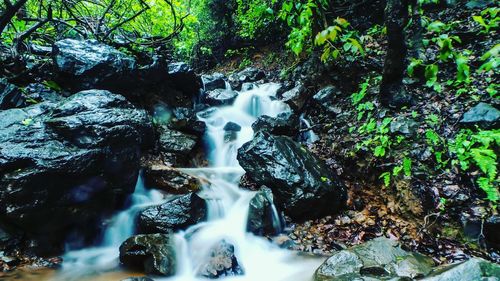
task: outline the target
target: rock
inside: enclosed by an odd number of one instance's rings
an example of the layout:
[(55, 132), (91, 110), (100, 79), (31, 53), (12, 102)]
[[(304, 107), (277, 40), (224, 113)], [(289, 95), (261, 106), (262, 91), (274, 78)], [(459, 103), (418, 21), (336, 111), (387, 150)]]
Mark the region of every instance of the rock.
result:
[(187, 96), (193, 97), (198, 95), (201, 87), (200, 79), (196, 75), (189, 65), (183, 62), (178, 62), (176, 63), (172, 63), (168, 65), (168, 72), (170, 79), (174, 85), (176, 89), (178, 89), (182, 92)]
[(22, 94), (21, 90), (14, 85), (9, 83), (7, 80), (2, 78), (0, 81), (0, 110), (13, 108), (22, 107), (26, 106), (26, 100)]
[(241, 87), (241, 92), (249, 91), (256, 88), (256, 84), (252, 83), (245, 82), (247, 83), (243, 83)]
[(251, 180), (260, 185), (265, 185), (272, 189), (278, 207), (294, 219), (312, 219), (327, 214), (332, 214), (345, 204), (346, 198), (346, 188), (326, 165), (303, 147), (287, 136), (274, 136), (261, 131), (255, 135), (253, 140), (243, 145), (238, 151), (238, 161)]
[(216, 89), (206, 93), (204, 97), (204, 101), (210, 105), (214, 106), (221, 105), (228, 105), (232, 104), (238, 95), (238, 93), (232, 90), (228, 89)]
[(202, 81), (203, 88), (205, 91), (209, 91), (217, 89), (225, 89), (226, 87), (225, 76), (221, 73), (214, 73), (211, 75), (204, 75), (201, 77)]
[(496, 249), (500, 249), (500, 216), (498, 215), (493, 215), (487, 219), (484, 225), (484, 235), (486, 240), (490, 245)]
[(249, 203), (249, 208), (247, 224), (247, 231), (254, 233), (256, 235), (275, 235), (280, 233), (283, 227), (282, 223), (283, 219), (279, 215), (277, 211), (274, 206), (273, 195), (271, 189), (265, 187), (261, 187), (260, 191), (256, 193)]
[(241, 126), (239, 124), (232, 122), (228, 122), (223, 128), (224, 131), (231, 131), (236, 132), (241, 131)]
[[(420, 280), (431, 281), (444, 281), (467, 280), (497, 280), (500, 275), (500, 265), (489, 262), (480, 258), (472, 258), (464, 262), (440, 267), (433, 272), (430, 276)], [(487, 277), (492, 277), (495, 279), (490, 279)]]
[(58, 103), (44, 102), (21, 109), (0, 110), (0, 186), (9, 188), (0, 188), (0, 221), (2, 225), (9, 226), (10, 231), (21, 231), (27, 234), (29, 238), (36, 240), (49, 251), (62, 245), (67, 234), (73, 230), (83, 235), (95, 235), (94, 225), (104, 215), (111, 212), (124, 198), (134, 190), (139, 168), (140, 148), (151, 142), (145, 136), (152, 136), (152, 126), (145, 111), (137, 109), (122, 96), (103, 90), (91, 90), (78, 93)]
[(236, 276), (243, 275), (244, 271), (239, 264), (234, 252), (234, 245), (227, 243), (224, 239), (211, 248), (207, 258), (207, 261), (201, 265), (197, 275), (201, 277), (204, 277), (213, 279), (221, 277), (230, 276)]
[(146, 235), (136, 235), (129, 238), (120, 246), (120, 262), (126, 267), (131, 269), (144, 271), (147, 274), (151, 274), (167, 276), (171, 276), (175, 274), (176, 264), (175, 245), (172, 237), (168, 234), (148, 234)]
[(460, 121), (460, 124), (470, 126), (476, 125), (480, 126), (484, 128), (497, 128), (500, 124), (500, 111), (494, 107), (485, 103), (481, 102), (475, 106), (465, 113)]
[(186, 108), (176, 108), (173, 112), (173, 117), (168, 124), (168, 128), (190, 134), (198, 136), (202, 136), (205, 132), (206, 128), (206, 124), (202, 121), (198, 120), (193, 110)]
[(27, 86), (24, 90), (26, 98), (27, 98), (27, 102), (36, 103), (48, 101), (53, 102), (58, 102), (62, 100), (64, 96), (62, 96), (53, 90), (46, 86), (42, 84), (38, 83), (32, 83)]
[(160, 150), (164, 152), (169, 152), (183, 155), (187, 155), (192, 152), (198, 141), (198, 137), (178, 131), (169, 129), (167, 128), (163, 128), (160, 137), (159, 141), (160, 145)]
[(154, 187), (165, 191), (172, 194), (185, 194), (191, 192), (196, 192), (200, 190), (201, 186), (200, 182), (195, 178), (183, 172), (178, 169), (166, 166), (160, 165), (153, 165), (146, 168), (144, 173), (145, 181), (146, 185)]
[(299, 133), (300, 122), (298, 117), (290, 111), (285, 112), (281, 113), (276, 117), (272, 117), (265, 115), (260, 117), (252, 124), (252, 128), (254, 132), (265, 131), (271, 134), (276, 135), (281, 135), (294, 136)]
[(407, 135), (411, 136), (416, 134), (419, 124), (413, 120), (408, 118), (400, 117), (396, 117), (390, 124), (390, 129), (391, 133), (396, 133), (396, 132)]
[(330, 85), (322, 89), (317, 93), (313, 96), (313, 100), (315, 101), (317, 105), (326, 110), (326, 112), (332, 113), (334, 114), (338, 114), (341, 112), (341, 108), (337, 106), (336, 106), (335, 102), (337, 97), (339, 97), (341, 94), (340, 90), (335, 87)]
[(314, 277), (314, 281), (353, 280), (388, 280), (392, 278), (408, 278), (412, 279), (424, 277), (431, 272), (433, 264), (432, 259), (424, 256), (417, 253), (413, 253), (402, 250), (396, 241), (381, 237), (359, 245), (335, 253), (322, 264), (316, 271)]
[(120, 280), (123, 281), (153, 281), (155, 280), (148, 277), (130, 277), (128, 278)]
[(71, 88), (76, 88), (77, 90), (96, 89), (104, 89), (113, 90), (123, 88), (124, 84), (130, 85), (130, 79), (137, 68), (135, 60), (114, 48), (94, 40), (83, 40), (65, 39), (54, 43), (53, 49), (53, 58), (56, 69), (59, 75), (59, 82)]
[(237, 90), (241, 90), (242, 88), (242, 84), (246, 82), (255, 82), (265, 78), (266, 75), (263, 71), (253, 67), (249, 67), (240, 72), (236, 73), (233, 74), (228, 77), (228, 81), (233, 89)]
[(285, 92), (281, 95), (282, 101), (286, 103), (294, 110), (298, 112), (300, 112), (307, 101), (309, 97), (307, 89), (301, 84)]
[(205, 201), (193, 192), (188, 194), (176, 197), (160, 205), (146, 208), (139, 214), (138, 221), (138, 227), (141, 233), (167, 233), (171, 231), (183, 230), (190, 226), (205, 220), (207, 215), (207, 210)]

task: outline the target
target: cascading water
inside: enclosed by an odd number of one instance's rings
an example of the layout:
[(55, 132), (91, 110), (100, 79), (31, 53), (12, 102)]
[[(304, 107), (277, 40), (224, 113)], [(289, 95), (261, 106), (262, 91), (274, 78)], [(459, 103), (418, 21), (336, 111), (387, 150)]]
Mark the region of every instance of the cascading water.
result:
[[(260, 115), (267, 115), (273, 117), (284, 111), (289, 109), (287, 105), (275, 99), (276, 92), (279, 86), (273, 83), (268, 83), (239, 94), (233, 105), (214, 107), (198, 114), (198, 118), (207, 124), (207, 131), (205, 141), (209, 150), (209, 167), (182, 169), (187, 173), (200, 178), (204, 178), (206, 183), (199, 195), (206, 200), (208, 211), (208, 220), (193, 226), (184, 231), (175, 234), (177, 262), (176, 276), (154, 279), (158, 280), (181, 281), (202, 280), (196, 274), (206, 261), (211, 247), (223, 240), (235, 246), (235, 254), (244, 272), (244, 276), (225, 277), (224, 280), (272, 281), (291, 280), (310, 280), (314, 268), (319, 264), (317, 260), (303, 259), (289, 251), (281, 249), (264, 238), (255, 236), (246, 231), (249, 203), (255, 193), (238, 187), (239, 179), (244, 173), (237, 160), (237, 149), (254, 137), (251, 125)], [(157, 192), (145, 190), (141, 179), (139, 179), (131, 208), (117, 215), (112, 225), (106, 232), (103, 247), (70, 252), (65, 257), (65, 268), (80, 268), (84, 271), (95, 270), (106, 270), (117, 266), (118, 248), (125, 239), (132, 235), (134, 216), (144, 206), (162, 203), (161, 195)], [(229, 121), (241, 125), (241, 130), (230, 136), (223, 128)], [(280, 226), (277, 213), (275, 210), (276, 227)]]

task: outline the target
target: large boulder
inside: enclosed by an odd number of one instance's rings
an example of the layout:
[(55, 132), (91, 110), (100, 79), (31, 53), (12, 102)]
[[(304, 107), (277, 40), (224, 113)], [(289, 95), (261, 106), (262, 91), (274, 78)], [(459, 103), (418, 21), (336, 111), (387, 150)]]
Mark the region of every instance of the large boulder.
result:
[(500, 124), (500, 110), (486, 103), (481, 102), (465, 113), (460, 121), (461, 125), (472, 126), (477, 125), (486, 128), (497, 128)]
[(145, 136), (151, 135), (152, 127), (149, 119), (145, 111), (137, 109), (122, 97), (103, 90), (91, 90), (78, 93), (58, 103), (44, 102), (21, 109), (0, 110), (0, 223), (6, 226), (11, 231), (21, 231), (48, 247), (62, 244), (69, 230), (78, 229), (78, 233), (95, 235), (95, 231), (91, 227), (102, 215), (112, 211), (125, 196), (133, 192), (139, 169), (140, 147), (150, 142)]
[(203, 277), (214, 279), (227, 276), (236, 276), (243, 275), (244, 272), (237, 259), (235, 255), (235, 250), (233, 245), (228, 243), (224, 239), (211, 248), (207, 258), (206, 262), (201, 265), (197, 275)]
[(307, 89), (304, 85), (300, 84), (295, 87), (281, 94), (281, 98), (283, 102), (287, 103), (291, 108), (297, 112), (300, 112), (309, 98), (309, 94)]
[(247, 231), (254, 233), (256, 235), (276, 235), (281, 232), (283, 225), (283, 220), (274, 205), (274, 200), (272, 192), (268, 187), (263, 186), (249, 202), (249, 206), (247, 224)]
[(167, 128), (163, 128), (162, 133), (161, 131), (159, 142), (161, 151), (171, 153), (183, 155), (187, 155), (191, 153), (195, 147), (198, 141), (198, 137), (194, 135), (184, 133), (176, 130), (172, 130)]
[(243, 83), (250, 82), (255, 82), (266, 78), (266, 77), (265, 73), (261, 70), (253, 67), (249, 67), (239, 72), (231, 74), (228, 78), (228, 81), (232, 88), (232, 89), (240, 91)]
[(189, 134), (198, 136), (202, 136), (206, 130), (206, 126), (205, 122), (198, 120), (195, 113), (192, 109), (180, 107), (181, 108), (175, 108), (172, 113), (172, 118), (168, 124), (168, 128), (179, 131)]
[(500, 276), (500, 265), (490, 262), (480, 258), (472, 258), (467, 261), (450, 265), (440, 267), (434, 270), (434, 272), (428, 277), (420, 280), (431, 281), (444, 281), (467, 280), (486, 280), (497, 281)]
[(286, 135), (291, 137), (295, 136), (299, 133), (300, 123), (299, 119), (296, 115), (289, 111), (287, 111), (277, 115), (276, 117), (272, 117), (265, 115), (260, 117), (252, 124), (252, 128), (255, 132), (262, 131), (266, 131), (274, 135)]
[(192, 193), (176, 197), (158, 206), (152, 206), (145, 209), (139, 214), (138, 221), (138, 228), (141, 233), (167, 233), (171, 231), (183, 230), (190, 226), (205, 220), (207, 215), (207, 208), (204, 200), (194, 193)]
[(203, 90), (208, 91), (214, 90), (217, 89), (224, 89), (226, 88), (226, 84), (225, 77), (222, 73), (217, 73), (217, 72), (210, 75), (203, 75), (201, 78), (203, 86)]
[(137, 68), (136, 62), (134, 58), (130, 57), (110, 46), (98, 42), (94, 40), (85, 40), (65, 39), (55, 42), (53, 49), (53, 58), (56, 69), (60, 77), (59, 81), (64, 84), (72, 88), (83, 89), (91, 89), (95, 88), (110, 89), (116, 89), (123, 88), (123, 83), (128, 84), (129, 79)]
[(26, 105), (26, 101), (20, 89), (14, 85), (9, 83), (6, 79), (0, 78), (0, 110), (14, 108), (18, 107), (22, 107)]
[(180, 90), (184, 95), (192, 97), (196, 96), (199, 94), (201, 86), (200, 80), (199, 78), (190, 67), (189, 65), (183, 62), (175, 62), (177, 63), (172, 63), (168, 65), (168, 74), (175, 88)]
[(144, 271), (144, 273), (167, 276), (171, 276), (175, 274), (176, 265), (175, 244), (172, 237), (168, 234), (150, 234), (146, 235), (136, 235), (129, 238), (120, 246), (120, 262), (126, 267), (131, 269)]
[(338, 179), (336, 175), (320, 160), (291, 138), (284, 136), (274, 136), (266, 132), (260, 131), (255, 135), (253, 140), (243, 145), (238, 151), (238, 161), (251, 180), (260, 185), (265, 185), (272, 189), (278, 207), (294, 219), (309, 219), (336, 212), (346, 202), (346, 188)]
[(341, 108), (336, 104), (336, 99), (340, 97), (341, 93), (337, 87), (329, 85), (331, 86), (324, 87), (313, 96), (313, 99), (317, 105), (321, 108), (322, 108), (327, 112), (331, 114), (337, 114), (341, 112)]
[(381, 237), (348, 249), (337, 252), (325, 261), (316, 271), (314, 277), (314, 281), (358, 280), (388, 280), (392, 278), (400, 278), (412, 280), (416, 278), (421, 278), (427, 275), (431, 272), (433, 264), (432, 259), (416, 253), (408, 252), (402, 249), (396, 241)]

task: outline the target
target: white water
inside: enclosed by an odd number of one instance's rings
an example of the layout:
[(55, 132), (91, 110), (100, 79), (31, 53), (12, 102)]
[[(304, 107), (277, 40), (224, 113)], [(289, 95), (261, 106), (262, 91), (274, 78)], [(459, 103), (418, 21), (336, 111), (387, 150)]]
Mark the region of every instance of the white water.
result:
[[(317, 260), (306, 260), (289, 251), (281, 249), (264, 238), (255, 236), (246, 230), (249, 202), (256, 193), (238, 188), (237, 184), (243, 172), (236, 158), (238, 148), (253, 138), (251, 124), (261, 115), (275, 116), (284, 111), (289, 109), (287, 105), (274, 98), (279, 85), (270, 83), (262, 85), (252, 90), (240, 93), (233, 105), (218, 107), (198, 115), (207, 125), (207, 133), (205, 139), (209, 154), (210, 167), (183, 169), (184, 172), (206, 179), (209, 183), (205, 185), (199, 195), (206, 200), (208, 209), (208, 221), (193, 226), (184, 231), (175, 234), (177, 262), (176, 276), (167, 278), (155, 278), (155, 280), (182, 281), (205, 280), (196, 277), (198, 271), (208, 256), (211, 247), (224, 239), (235, 246), (235, 253), (240, 265), (246, 273), (242, 276), (227, 277), (223, 280), (268, 281), (277, 281), (286, 280), (303, 281), (310, 280), (313, 270), (318, 264)], [(145, 190), (141, 179), (139, 179), (131, 208), (117, 215), (111, 227), (107, 229), (103, 245), (100, 247), (69, 252), (65, 257), (64, 267), (61, 276), (68, 280), (75, 276), (75, 267), (81, 273), (100, 272), (116, 268), (118, 261), (118, 248), (123, 241), (133, 234), (134, 217), (140, 209), (148, 205), (158, 204), (162, 202), (161, 196), (158, 192)], [(241, 129), (231, 141), (225, 140), (224, 125), (230, 121), (241, 125)]]
[(308, 130), (304, 132), (304, 137), (305, 141), (307, 144), (311, 144), (319, 140), (319, 138), (312, 129), (310, 123), (305, 117), (303, 114), (300, 116), (300, 120), (301, 128), (304, 126), (305, 128), (303, 129), (308, 129)]

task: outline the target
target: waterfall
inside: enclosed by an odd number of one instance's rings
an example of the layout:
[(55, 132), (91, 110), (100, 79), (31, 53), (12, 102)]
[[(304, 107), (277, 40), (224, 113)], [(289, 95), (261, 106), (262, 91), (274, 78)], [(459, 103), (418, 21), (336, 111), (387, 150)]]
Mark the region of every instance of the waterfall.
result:
[[(313, 270), (319, 262), (300, 258), (292, 252), (280, 248), (263, 237), (256, 236), (246, 231), (249, 203), (256, 193), (239, 188), (238, 183), (244, 172), (237, 162), (237, 149), (253, 138), (252, 124), (260, 115), (276, 116), (280, 113), (290, 109), (287, 105), (275, 98), (279, 84), (269, 83), (240, 93), (232, 105), (214, 107), (198, 114), (198, 118), (207, 124), (207, 130), (204, 141), (209, 152), (209, 166), (202, 168), (186, 168), (181, 171), (207, 180), (199, 194), (207, 202), (208, 214), (208, 221), (197, 224), (175, 234), (177, 262), (176, 275), (168, 278), (155, 278), (155, 280), (182, 281), (206, 280), (196, 276), (199, 268), (203, 265), (212, 246), (222, 240), (235, 245), (235, 254), (245, 273), (243, 276), (223, 277), (224, 280), (270, 281), (292, 280), (303, 281), (310, 280)], [(140, 176), (133, 196), (131, 207), (115, 216), (112, 224), (106, 231), (103, 244), (99, 247), (68, 252), (65, 256), (63, 271), (71, 272), (70, 267), (77, 267), (84, 271), (110, 270), (118, 264), (118, 246), (133, 233), (134, 216), (145, 206), (159, 204), (163, 200), (158, 192), (145, 190)], [(229, 121), (237, 124), (242, 128), (232, 138), (228, 139), (224, 127)], [(276, 220), (280, 219), (273, 205), (273, 212)], [(276, 222), (276, 227), (280, 227), (280, 223)]]

